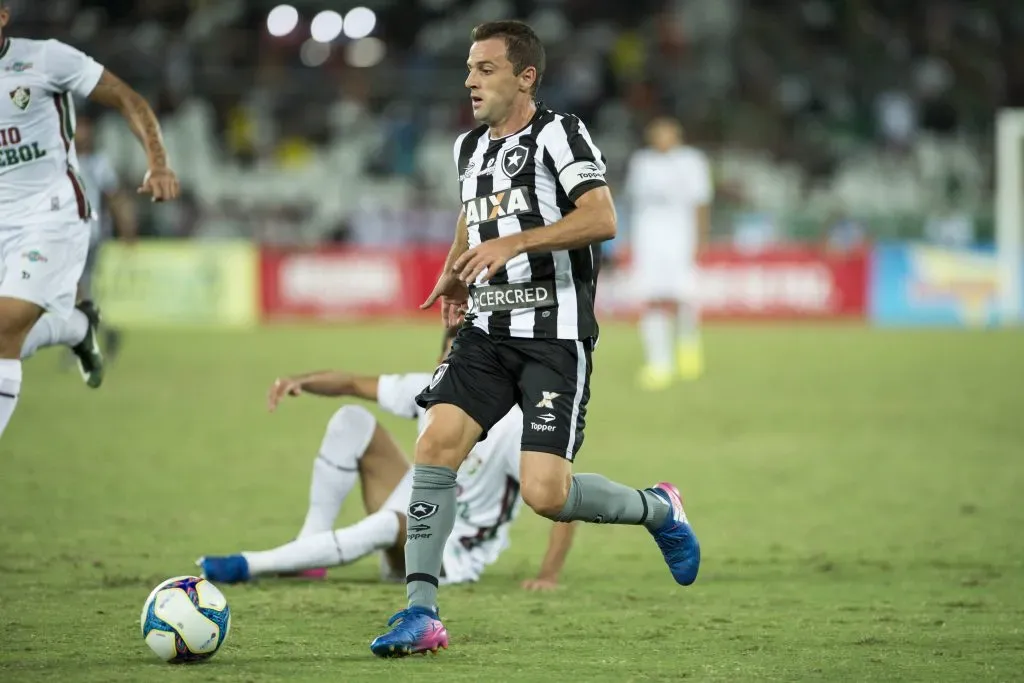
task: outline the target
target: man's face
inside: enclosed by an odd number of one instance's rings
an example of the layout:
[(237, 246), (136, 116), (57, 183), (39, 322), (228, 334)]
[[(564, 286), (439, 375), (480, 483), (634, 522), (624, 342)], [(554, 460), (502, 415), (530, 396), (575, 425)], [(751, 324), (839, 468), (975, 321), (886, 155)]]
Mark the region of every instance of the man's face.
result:
[(681, 140), (681, 133), (678, 125), (671, 121), (663, 119), (660, 119), (652, 123), (648, 131), (648, 139), (651, 146), (655, 149), (662, 152), (667, 151), (680, 144)]
[(513, 72), (513, 65), (507, 60), (504, 38), (497, 37), (472, 43), (467, 61), (468, 75), (464, 85), (470, 90), (473, 113), (475, 120), (492, 125), (505, 120), (516, 95), (525, 88), (528, 92), (534, 70), (529, 67), (517, 76)]
[(3, 34), (3, 30), (7, 25), (9, 21), (10, 17), (9, 10), (5, 8), (0, 8), (0, 39), (2, 39)]

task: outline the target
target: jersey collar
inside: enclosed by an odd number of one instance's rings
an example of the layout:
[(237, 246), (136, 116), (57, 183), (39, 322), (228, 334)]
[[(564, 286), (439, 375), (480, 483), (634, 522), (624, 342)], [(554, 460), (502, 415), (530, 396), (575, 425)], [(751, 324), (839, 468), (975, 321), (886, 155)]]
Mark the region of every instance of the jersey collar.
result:
[(11, 45), (11, 38), (4, 38), (0, 44), (0, 59), (3, 59), (7, 54)]

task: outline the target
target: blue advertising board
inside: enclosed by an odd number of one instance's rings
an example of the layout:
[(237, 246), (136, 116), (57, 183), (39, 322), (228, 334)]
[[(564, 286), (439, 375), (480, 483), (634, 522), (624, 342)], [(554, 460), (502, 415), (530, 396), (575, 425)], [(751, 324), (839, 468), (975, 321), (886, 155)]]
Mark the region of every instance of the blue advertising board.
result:
[[(980, 327), (998, 324), (1000, 317), (998, 295), (998, 266), (993, 248), (962, 249), (916, 244), (880, 244), (873, 250), (869, 278), (869, 316), (873, 323), (884, 326), (951, 326)], [(1024, 290), (1024, 277), (1020, 287)]]

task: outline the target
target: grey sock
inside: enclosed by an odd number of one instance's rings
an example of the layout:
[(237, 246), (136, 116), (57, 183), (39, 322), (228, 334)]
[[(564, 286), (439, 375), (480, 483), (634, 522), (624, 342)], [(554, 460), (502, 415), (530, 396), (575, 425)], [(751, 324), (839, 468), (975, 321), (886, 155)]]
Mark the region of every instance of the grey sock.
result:
[(670, 507), (663, 499), (647, 490), (637, 490), (609, 480), (599, 474), (579, 474), (572, 477), (570, 489), (565, 506), (554, 519), (560, 522), (581, 521), (598, 523), (643, 525), (652, 530), (658, 529), (670, 513)]
[(441, 572), (443, 551), (454, 526), (456, 511), (456, 471), (446, 467), (423, 465), (414, 465), (413, 484), (407, 519), (407, 539), (405, 548), (408, 606), (420, 606), (436, 609), (438, 578)]

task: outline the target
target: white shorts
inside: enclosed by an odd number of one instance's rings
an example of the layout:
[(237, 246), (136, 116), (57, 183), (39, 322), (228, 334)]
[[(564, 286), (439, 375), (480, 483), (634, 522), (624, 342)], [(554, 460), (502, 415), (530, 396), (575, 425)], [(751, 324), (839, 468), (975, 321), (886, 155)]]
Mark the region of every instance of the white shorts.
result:
[(643, 301), (663, 299), (676, 301), (691, 300), (696, 296), (697, 283), (696, 245), (694, 239), (685, 233), (675, 230), (657, 230), (638, 234), (633, 242), (632, 265), (634, 290)]
[(90, 239), (90, 226), (84, 222), (44, 224), (13, 228), (0, 228), (0, 297), (14, 298), (35, 303), (47, 311), (66, 319), (74, 309), (78, 284), (86, 262)]
[[(442, 560), (444, 576), (439, 579), (440, 585), (448, 585), (478, 581), (489, 562), (489, 556), (494, 554), (486, 544), (468, 552), (457, 540), (461, 535), (457, 524), (444, 549)], [(410, 502), (413, 484), (413, 469), (410, 468), (383, 505), (381, 509), (394, 511), (399, 514), (406, 515)], [(388, 562), (386, 554), (380, 553), (381, 579), (387, 581), (404, 580), (404, 576), (398, 575)]]
[(658, 300), (689, 301), (696, 298), (698, 270), (694, 258), (682, 259), (673, 255), (666, 256), (646, 254), (634, 256), (633, 273), (635, 291), (641, 300), (646, 301)]

